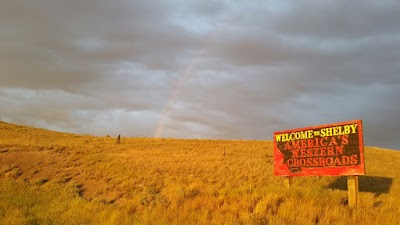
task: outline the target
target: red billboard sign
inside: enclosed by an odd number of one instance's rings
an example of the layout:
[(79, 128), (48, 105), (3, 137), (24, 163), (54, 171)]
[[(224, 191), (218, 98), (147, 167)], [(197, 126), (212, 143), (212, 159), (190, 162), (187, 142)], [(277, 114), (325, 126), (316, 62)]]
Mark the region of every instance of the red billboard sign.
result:
[(331, 176), (348, 175), (365, 175), (363, 142), (362, 123), (361, 119), (350, 121), (316, 126), (282, 131), (274, 132), (274, 174), (278, 176), (318, 176), (327, 175)]

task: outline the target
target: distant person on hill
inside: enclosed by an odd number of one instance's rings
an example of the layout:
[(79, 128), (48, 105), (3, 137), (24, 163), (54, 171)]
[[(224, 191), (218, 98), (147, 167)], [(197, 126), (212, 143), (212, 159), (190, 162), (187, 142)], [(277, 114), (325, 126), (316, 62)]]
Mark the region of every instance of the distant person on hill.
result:
[(116, 144), (117, 144), (121, 143), (120, 136), (120, 135), (119, 133), (117, 140), (116, 139)]

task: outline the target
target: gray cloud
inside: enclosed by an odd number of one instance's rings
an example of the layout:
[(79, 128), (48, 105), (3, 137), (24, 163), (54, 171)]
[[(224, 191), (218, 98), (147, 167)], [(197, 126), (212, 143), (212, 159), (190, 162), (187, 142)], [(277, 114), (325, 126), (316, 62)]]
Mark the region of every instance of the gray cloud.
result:
[(167, 137), (241, 139), (272, 139), (272, 131), (363, 118), (365, 129), (365, 144), (400, 149), (396, 134), (400, 127), (397, 117), (400, 112), (400, 64), (400, 30), (397, 24), (400, 19), (400, 4), (396, 1), (337, 1), (333, 2), (305, 1), (254, 1), (243, 3), (232, 1), (93, 1), (89, 0), (73, 2), (39, 0), (32, 2), (7, 1), (0, 9), (0, 105), (0, 120), (8, 121), (64, 131), (104, 135), (122, 133), (127, 136), (153, 136), (158, 132)]
[(297, 1), (290, 5), (287, 11), (283, 13), (282, 17), (275, 21), (274, 28), (288, 34), (323, 39), (354, 39), (363, 38), (370, 35), (374, 36), (378, 34), (393, 33), (398, 34), (398, 29), (397, 22), (400, 11), (400, 4), (396, 1), (371, 1), (373, 0), (364, 1), (360, 0), (349, 2), (340, 0), (340, 1), (322, 3), (317, 1)]

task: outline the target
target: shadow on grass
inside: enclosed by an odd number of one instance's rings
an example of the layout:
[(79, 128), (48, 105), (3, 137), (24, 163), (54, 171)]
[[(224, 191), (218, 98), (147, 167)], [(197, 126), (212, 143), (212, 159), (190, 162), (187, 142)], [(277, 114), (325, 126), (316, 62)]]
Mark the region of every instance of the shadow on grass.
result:
[[(359, 192), (368, 192), (375, 193), (375, 197), (376, 197), (384, 193), (389, 193), (393, 180), (393, 178), (382, 177), (364, 176), (359, 176), (358, 181), (359, 179)], [(338, 177), (336, 180), (326, 187), (327, 189), (346, 190), (347, 190), (347, 177), (345, 176), (341, 176), (343, 177)]]

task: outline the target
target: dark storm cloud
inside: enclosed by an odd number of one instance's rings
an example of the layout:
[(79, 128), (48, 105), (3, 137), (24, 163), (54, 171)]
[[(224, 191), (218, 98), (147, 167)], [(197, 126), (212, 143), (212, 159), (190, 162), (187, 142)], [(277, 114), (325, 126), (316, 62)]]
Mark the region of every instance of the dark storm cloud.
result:
[(400, 127), (399, 116), (400, 76), (400, 30), (397, 25), (400, 20), (400, 4), (396, 1), (253, 1), (247, 2), (225, 1), (59, 1), (37, 0), (33, 1), (6, 1), (0, 9), (0, 105), (8, 105), (0, 109), (0, 119), (72, 132), (101, 134), (122, 132), (129, 136), (153, 136), (156, 129), (162, 130), (162, 136), (197, 138), (272, 139), (272, 131), (354, 119), (364, 119), (366, 144), (400, 149), (396, 134)]
[(2, 42), (1, 47), (1, 66), (3, 74), (14, 74), (1, 77), (1, 86), (26, 86), (43, 88), (48, 87), (62, 88), (68, 85), (87, 83), (101, 79), (110, 75), (115, 65), (125, 61), (146, 65), (149, 69), (174, 68), (178, 64), (174, 58), (180, 48), (189, 49), (196, 44), (197, 39), (173, 24), (168, 24), (165, 11), (168, 11), (168, 7), (160, 2), (156, 7), (138, 2), (122, 1), (118, 4), (107, 1), (57, 2), (51, 1), (27, 2), (10, 1), (0, 9), (0, 21)]

